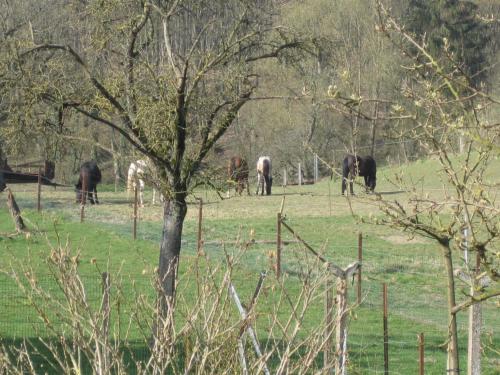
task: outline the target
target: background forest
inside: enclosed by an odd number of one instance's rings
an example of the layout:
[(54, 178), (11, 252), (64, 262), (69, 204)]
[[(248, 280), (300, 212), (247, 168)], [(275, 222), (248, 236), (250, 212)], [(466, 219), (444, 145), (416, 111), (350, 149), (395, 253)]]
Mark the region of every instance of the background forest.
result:
[[(312, 178), (313, 152), (329, 163), (339, 167), (339, 160), (346, 151), (375, 155), (380, 164), (418, 159), (423, 151), (410, 134), (415, 124), (411, 116), (404, 116), (400, 110), (410, 100), (405, 93), (412, 82), (408, 78), (409, 66), (400, 48), (377, 31), (378, 16), (375, 2), (362, 0), (305, 0), (301, 1), (275, 1), (269, 22), (282, 26), (286, 37), (300, 42), (300, 47), (280, 55), (278, 65), (264, 59), (257, 64), (258, 89), (209, 156), (214, 167), (221, 167), (230, 155), (241, 154), (251, 161), (264, 154), (272, 156), (275, 168), (286, 167), (294, 172), (299, 161), (305, 166), (305, 178)], [(133, 148), (117, 132), (99, 124), (87, 116), (70, 112), (55, 89), (32, 74), (22, 85), (36, 87), (28, 93), (13, 84), (20, 78), (3, 71), (0, 89), (0, 150), (2, 158), (8, 157), (12, 165), (30, 159), (49, 159), (58, 162), (58, 180), (64, 183), (74, 182), (75, 174), (82, 161), (93, 159), (98, 161), (108, 183), (123, 177), (130, 161), (136, 159)], [(499, 52), (499, 22), (500, 4), (495, 0), (469, 1), (426, 1), (404, 0), (387, 2), (392, 12), (408, 30), (428, 45), (431, 52), (446, 60), (443, 44), (446, 39), (451, 51), (473, 78), (475, 83), (493, 93), (499, 89), (500, 69), (497, 63)], [(119, 60), (113, 65), (113, 50), (104, 47), (109, 43), (105, 21), (112, 2), (65, 1), (61, 0), (11, 2), (4, 0), (2, 4), (0, 31), (3, 45), (0, 58), (4, 63), (15, 54), (15, 44), (47, 42), (70, 45), (84, 57), (92, 61), (95, 68), (123, 70)], [(83, 85), (79, 73), (57, 66), (57, 61), (47, 61), (45, 65), (36, 67), (43, 76), (53, 70), (63, 77), (75, 77), (74, 86)], [(165, 47), (158, 42), (148, 57), (152, 64), (165, 57)], [(101, 70), (98, 75), (120, 90), (120, 76)], [(177, 43), (182, 43), (183, 36), (194, 32), (187, 21), (179, 26), (183, 31), (174, 34)], [(140, 42), (148, 43), (148, 33), (162, 33), (161, 26), (152, 24)], [(217, 34), (206, 35), (204, 43), (217, 43)], [(124, 1), (122, 11), (135, 3)], [(323, 166), (322, 174), (331, 173)], [(93, 50), (82, 50), (90, 45)]]

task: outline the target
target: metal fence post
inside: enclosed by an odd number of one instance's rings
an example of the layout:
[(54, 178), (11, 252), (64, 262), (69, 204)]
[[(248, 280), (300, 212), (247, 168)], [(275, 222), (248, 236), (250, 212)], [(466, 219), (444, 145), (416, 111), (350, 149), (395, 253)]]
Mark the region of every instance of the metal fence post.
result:
[(362, 291), (362, 279), (361, 275), (362, 269), (362, 234), (361, 231), (358, 235), (358, 261), (360, 262), (361, 266), (358, 271), (357, 278), (357, 303), (359, 304), (361, 303)]
[(383, 282), (383, 328), (384, 350), (384, 374), (387, 375), (389, 374), (389, 353), (388, 330), (388, 305), (387, 288), (387, 284)]
[(138, 210), (138, 191), (137, 186), (134, 186), (134, 204), (133, 223), (133, 239), (136, 240), (137, 234), (137, 216)]
[(280, 278), (281, 274), (281, 222), (282, 218), (281, 217), (281, 212), (277, 213), (277, 238), (276, 243), (277, 241), (276, 262), (276, 275), (278, 279)]
[(37, 211), (40, 212), (41, 210), (41, 168), (39, 168), (38, 172), (37, 191)]

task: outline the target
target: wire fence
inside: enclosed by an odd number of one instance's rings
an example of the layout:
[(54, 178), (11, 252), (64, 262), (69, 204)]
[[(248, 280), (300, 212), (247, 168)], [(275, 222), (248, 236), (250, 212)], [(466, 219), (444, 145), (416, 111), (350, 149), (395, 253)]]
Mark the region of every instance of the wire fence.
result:
[[(383, 312), (382, 283), (388, 286), (389, 365), (391, 374), (401, 374), (416, 373), (418, 369), (418, 334), (425, 333), (425, 349), (426, 373), (435, 374), (441, 373), (445, 367), (448, 318), (446, 303), (445, 280), (439, 276), (442, 266), (439, 261), (426, 259), (416, 254), (383, 254), (382, 249), (366, 247), (363, 251), (363, 281), (361, 305), (357, 305), (354, 281), (348, 286), (349, 304), (352, 308), (350, 315), (348, 333), (348, 365), (351, 369), (365, 373), (375, 374), (384, 372), (384, 362), (382, 318)], [(2, 275), (0, 282), (1, 303), (0, 318), (0, 337), (16, 339), (54, 336), (54, 331), (50, 330), (33, 308), (27, 297), (9, 276)], [(113, 322), (122, 321), (122, 328), (113, 327), (123, 332), (114, 332), (114, 337), (124, 337), (125, 327), (128, 331), (126, 339), (127, 345), (135, 346), (135, 357), (146, 361), (150, 349), (145, 345), (142, 328), (129, 323), (135, 308), (135, 293), (147, 294), (152, 302), (156, 295), (149, 276), (135, 275), (120, 281), (121, 309), (112, 312)], [(500, 344), (499, 338), (500, 317), (494, 302), (483, 303), (482, 346), (483, 374), (495, 374), (498, 369), (497, 351)], [(313, 261), (298, 243), (292, 243), (286, 246), (282, 269), (292, 291), (296, 286), (296, 282), (305, 276)], [(265, 255), (259, 245), (250, 248), (238, 259), (247, 271), (272, 269), (273, 258)], [(98, 311), (102, 299), (101, 275), (82, 275), (87, 302)], [(64, 301), (64, 296), (52, 276), (37, 276), (37, 285), (57, 300)], [(461, 359), (464, 364), (467, 345), (468, 318), (466, 312), (459, 314), (458, 323)], [(305, 335), (316, 326), (324, 308), (320, 299), (312, 308), (303, 323)], [(352, 246), (335, 248), (335, 262), (346, 264), (354, 259), (358, 248)], [(213, 244), (204, 249), (214, 262), (218, 263), (226, 255), (219, 245)], [(64, 323), (57, 321), (57, 313), (44, 318), (53, 319), (52, 325), (60, 328), (60, 332), (70, 333)], [(179, 298), (184, 301), (196, 297), (184, 288)], [(266, 344), (266, 327), (261, 322), (259, 337)], [(412, 264), (416, 269), (410, 272), (406, 264)], [(268, 307), (262, 307), (262, 314), (267, 314)], [(262, 299), (257, 306), (268, 303)], [(195, 252), (194, 243), (190, 251)]]
[[(351, 311), (348, 338), (349, 366), (363, 373), (384, 373), (384, 362), (382, 320), (382, 283), (388, 284), (389, 334), (390, 365), (392, 374), (417, 373), (417, 335), (423, 332), (426, 338), (426, 361), (430, 369), (427, 373), (442, 373), (446, 357), (445, 341), (448, 324), (448, 314), (446, 308), (446, 287), (442, 271), (443, 267), (439, 257), (431, 257), (425, 252), (388, 251), (382, 247), (366, 245), (363, 249), (363, 276), (362, 303)], [(8, 276), (2, 274), (0, 281), (1, 304), (0, 315), (0, 337), (20, 338), (49, 336), (53, 334), (32, 308), (26, 296)], [(483, 368), (485, 374), (495, 374), (499, 365), (498, 358), (500, 317), (495, 302), (483, 303), (483, 342), (482, 346)], [(290, 241), (285, 247), (282, 263), (282, 273), (299, 279), (304, 276), (304, 265), (309, 261), (304, 247), (294, 241), (293, 235), (283, 235), (283, 241)], [(265, 269), (271, 269), (276, 262), (273, 244), (260, 245), (250, 242), (251, 246), (239, 257), (247, 270), (256, 273)], [(123, 289), (130, 298), (123, 301), (123, 309), (116, 313), (124, 323), (130, 318), (134, 290), (143, 290), (153, 300), (155, 295), (150, 278), (134, 275), (132, 280), (126, 280)], [(229, 252), (240, 252), (240, 247), (247, 239), (232, 243), (212, 238), (207, 234), (202, 248), (213, 261), (223, 262)], [(333, 244), (324, 251), (325, 256), (342, 265), (346, 265), (357, 259), (358, 245)], [(100, 284), (100, 275), (84, 275), (83, 278), (89, 303), (98, 308), (102, 298), (102, 288)], [(143, 342), (139, 326), (127, 338), (137, 349), (136, 356), (145, 360), (149, 352), (147, 346), (136, 344)], [(460, 313), (459, 318), (460, 350), (463, 358), (466, 351), (466, 338), (468, 327), (467, 313)], [(37, 281), (42, 288), (58, 298), (63, 298), (52, 277), (39, 277)], [(194, 256), (197, 252), (196, 232), (192, 232), (184, 238), (183, 253)], [(145, 225), (140, 238), (158, 241), (159, 228)], [(69, 192), (51, 204), (51, 209), (57, 210), (62, 206), (73, 202)], [(354, 291), (354, 285), (349, 285), (349, 301), (351, 306), (355, 306), (357, 297)], [(270, 226), (260, 234), (265, 238), (275, 238), (275, 228)], [(122, 218), (124, 231), (130, 232), (130, 213)], [(130, 203), (120, 197), (110, 203), (119, 205)], [(311, 314), (309, 326), (316, 324), (318, 313)], [(26, 202), (30, 202), (31, 192), (26, 191), (27, 196), (22, 198)], [(90, 211), (90, 220), (95, 215)], [(320, 305), (317, 310), (324, 309)]]

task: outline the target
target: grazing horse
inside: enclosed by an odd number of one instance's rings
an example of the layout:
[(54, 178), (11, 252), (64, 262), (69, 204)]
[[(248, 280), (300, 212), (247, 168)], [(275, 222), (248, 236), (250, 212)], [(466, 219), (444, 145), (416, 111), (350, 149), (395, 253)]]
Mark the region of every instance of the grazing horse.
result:
[(363, 157), (351, 155), (347, 155), (343, 160), (342, 177), (342, 196), (347, 189), (347, 182), (349, 179), (350, 189), (350, 194), (353, 195), (353, 179), (358, 175), (364, 177), (366, 192), (374, 191), (376, 184), (376, 163), (372, 156)]
[[(246, 185), (247, 195), (250, 195), (248, 179), (249, 175), (249, 171), (248, 164), (245, 159), (238, 156), (234, 156), (229, 160), (228, 167), (227, 171), (229, 180), (236, 183), (236, 192), (241, 196)], [(228, 189), (227, 195), (228, 199), (230, 195), (230, 189)]]
[[(150, 174), (150, 168), (146, 160), (138, 160), (131, 163), (128, 170), (127, 181), (127, 196), (129, 197), (136, 187), (138, 188), (139, 204), (142, 207), (144, 207), (144, 200), (143, 195), (145, 186), (145, 182), (146, 176)], [(156, 190), (153, 186), (153, 191), (152, 204), (156, 204)], [(160, 199), (162, 202), (164, 198), (162, 194), (160, 194)]]
[(264, 187), (265, 185), (266, 195), (270, 195), (271, 193), (272, 182), (271, 169), (271, 160), (269, 156), (263, 156), (258, 159), (257, 164), (257, 189), (256, 194), (259, 195), (259, 188), (261, 188), (261, 195), (264, 195)]
[(88, 198), (91, 204), (99, 204), (96, 188), (97, 184), (101, 182), (101, 172), (98, 167), (96, 162), (92, 160), (83, 163), (80, 168), (79, 180), (75, 186), (76, 196), (76, 202), (78, 203), (82, 201), (82, 192), (84, 195), (84, 199)]

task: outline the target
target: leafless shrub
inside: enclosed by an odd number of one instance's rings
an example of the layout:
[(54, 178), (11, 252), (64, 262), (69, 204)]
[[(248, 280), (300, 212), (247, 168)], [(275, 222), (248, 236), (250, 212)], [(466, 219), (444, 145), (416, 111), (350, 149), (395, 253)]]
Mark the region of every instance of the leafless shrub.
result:
[[(240, 316), (229, 291), (231, 284), (240, 292), (242, 300), (249, 298), (246, 294), (255, 287), (248, 285), (248, 276), (241, 261), (246, 246), (235, 249), (234, 254), (226, 253), (226, 262), (214, 261), (207, 257), (197, 257), (187, 271), (182, 273), (175, 305), (168, 308), (169, 314), (166, 319), (159, 321), (158, 289), (160, 285), (156, 270), (150, 271), (150, 286), (146, 290), (133, 281), (132, 295), (129, 299), (124, 287), (126, 280), (119, 271), (112, 274), (110, 284), (105, 284), (99, 301), (90, 296), (92, 287), (81, 274), (80, 254), (73, 252), (67, 243), (53, 247), (45, 262), (50, 273), (51, 287), (39, 282), (39, 276), (29, 264), (11, 269), (9, 273), (23, 293), (30, 308), (43, 323), (35, 339), (25, 339), (22, 343), (12, 346), (4, 342), (0, 348), (0, 372), (36, 374), (45, 369), (61, 373), (123, 374), (133, 372), (140, 374), (209, 374), (256, 373), (271, 369), (277, 373), (305, 373), (311, 371), (329, 371), (320, 358), (327, 342), (335, 332), (325, 332), (323, 316), (315, 316), (317, 323), (311, 328), (306, 322), (323, 304), (325, 280), (328, 276), (326, 268), (313, 261), (305, 263), (298, 278), (285, 275), (279, 281), (273, 276), (267, 277), (259, 297), (255, 295), (253, 303), (245, 305), (245, 317)], [(255, 347), (248, 335), (249, 327), (255, 332), (261, 355), (256, 354)], [(100, 279), (101, 269), (95, 264), (96, 278)], [(141, 353), (136, 350), (138, 335), (140, 339)], [(123, 319), (125, 306), (127, 306), (127, 319)]]

